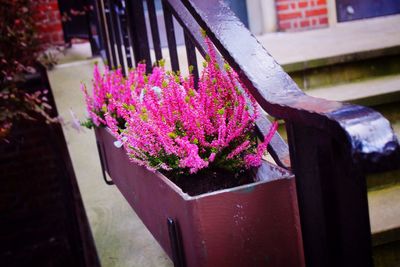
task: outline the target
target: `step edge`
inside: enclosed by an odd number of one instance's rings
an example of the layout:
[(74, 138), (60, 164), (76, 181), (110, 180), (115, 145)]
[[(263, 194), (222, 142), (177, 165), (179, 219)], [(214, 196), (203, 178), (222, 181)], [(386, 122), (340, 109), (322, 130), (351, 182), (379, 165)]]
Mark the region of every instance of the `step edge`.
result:
[(384, 56), (391, 56), (400, 54), (400, 44), (371, 50), (365, 50), (349, 53), (345, 53), (332, 56), (315, 58), (303, 60), (301, 61), (280, 63), (284, 70), (289, 73), (298, 71), (305, 70), (313, 69), (337, 64), (348, 63), (348, 62), (366, 60), (376, 58)]
[[(336, 86), (321, 87), (305, 90), (303, 91), (307, 94), (314, 97), (319, 98), (329, 99), (334, 101), (347, 102), (355, 104), (360, 104), (370, 106), (398, 101), (400, 101), (400, 75), (389, 75), (381, 77), (365, 80), (358, 81), (350, 83), (336, 85)], [(369, 86), (371, 82), (378, 83), (383, 83), (384, 85), (379, 86), (385, 87), (390, 86), (385, 84), (394, 83), (398, 81), (398, 84), (393, 85), (396, 86), (391, 88), (377, 91), (376, 92), (363, 95), (359, 95), (352, 98), (335, 98), (329, 97), (330, 95), (326, 96), (323, 92), (349, 90), (354, 90), (352, 87)], [(379, 98), (387, 98), (390, 97), (390, 101), (371, 101), (372, 99)]]
[(400, 240), (400, 226), (396, 228), (385, 229), (380, 231), (372, 232), (372, 244), (373, 246), (377, 246), (386, 244)]
[[(374, 246), (381, 245), (395, 241), (400, 240), (400, 217), (398, 221), (396, 216), (400, 207), (400, 203), (397, 202), (397, 195), (400, 189), (399, 185), (395, 186), (390, 187), (380, 190), (376, 190), (368, 193), (369, 209), (370, 215), (372, 242)], [(389, 205), (391, 208), (382, 210), (382, 204), (378, 203), (385, 203), (385, 206)], [(392, 215), (380, 221), (379, 221), (382, 217), (386, 217), (389, 213)], [(378, 222), (373, 224), (375, 218)], [(382, 212), (373, 212), (374, 211), (380, 211)], [(370, 204), (374, 203), (374, 205)]]

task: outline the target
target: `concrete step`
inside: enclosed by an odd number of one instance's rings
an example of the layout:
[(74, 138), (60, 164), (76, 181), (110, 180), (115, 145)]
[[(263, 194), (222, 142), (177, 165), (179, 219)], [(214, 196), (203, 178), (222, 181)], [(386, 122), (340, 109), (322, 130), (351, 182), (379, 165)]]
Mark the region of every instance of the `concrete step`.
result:
[(258, 40), (275, 59), (280, 64), (289, 72), (325, 66), (373, 57), (378, 57), (386, 55), (391, 55), (397, 52), (400, 45), (400, 36), (398, 30), (398, 26), (400, 23), (400, 15), (394, 15), (371, 19), (361, 20), (336, 24), (327, 28), (310, 31), (278, 33), (269, 33), (262, 36), (257, 36)]
[(357, 82), (350, 83), (307, 90), (307, 94), (315, 97), (338, 101), (349, 102), (362, 105), (371, 106), (377, 106), (377, 105), (400, 101), (400, 74), (396, 75), (392, 75), (373, 79), (364, 80)]
[(371, 191), (368, 195), (371, 225), (373, 249), (373, 254), (375, 265), (375, 267), (386, 266), (400, 266), (400, 189), (400, 185), (395, 186), (383, 189)]
[(383, 116), (389, 120), (394, 131), (397, 135), (399, 138), (400, 136), (400, 103), (396, 102), (393, 102), (393, 103), (376, 106), (372, 107), (377, 111), (380, 112)]
[[(324, 86), (330, 86), (344, 84), (366, 79), (381, 77), (387, 75), (391, 75), (400, 73), (400, 46), (393, 51), (397, 54), (383, 56), (379, 56), (379, 52), (373, 51), (366, 52), (370, 58), (365, 58), (361, 60), (355, 59), (352, 61), (348, 61), (344, 63), (337, 63), (337, 64), (306, 69), (295, 71), (287, 71), (292, 78), (298, 85), (301, 88), (305, 90), (312, 89)], [(354, 57), (349, 54), (350, 59)]]
[(372, 191), (368, 194), (371, 225), (373, 249), (374, 266), (377, 267), (396, 266), (400, 266), (400, 185)]
[(341, 23), (325, 29), (292, 33), (275, 33), (257, 37), (267, 50), (291, 76), (302, 89), (309, 89), (330, 85), (341, 84), (362, 79), (390, 74), (400, 73), (400, 35), (397, 27), (400, 23), (400, 15), (363, 20)]
[[(368, 194), (370, 212), (373, 246), (374, 244), (373, 253), (375, 267), (400, 266), (400, 170), (380, 174), (367, 176), (367, 180), (369, 193)], [(389, 120), (396, 134), (400, 137), (400, 105), (398, 101), (393, 103), (386, 104), (373, 107)]]
[(370, 175), (367, 176), (367, 186), (369, 191), (377, 190), (386, 188), (398, 185), (400, 185), (400, 170), (394, 170), (396, 171), (391, 171), (383, 173), (376, 174)]
[(400, 240), (400, 184), (393, 186), (377, 190), (370, 191), (368, 194), (369, 207), (371, 223), (371, 230), (373, 234), (373, 245), (376, 246), (381, 245), (395, 241)]

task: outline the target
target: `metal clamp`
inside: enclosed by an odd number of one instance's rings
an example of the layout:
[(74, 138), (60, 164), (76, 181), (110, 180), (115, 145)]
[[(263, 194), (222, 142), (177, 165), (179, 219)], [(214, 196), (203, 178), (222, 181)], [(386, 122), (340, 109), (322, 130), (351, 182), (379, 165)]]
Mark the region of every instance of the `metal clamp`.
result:
[(105, 162), (104, 164), (105, 159), (102, 152), (102, 146), (101, 146), (99, 141), (97, 139), (96, 142), (100, 159), (101, 168), (103, 177), (103, 179), (107, 185), (114, 185), (114, 182), (112, 180), (108, 180), (107, 177), (105, 169)]
[(169, 217), (167, 220), (168, 229), (170, 240), (172, 252), (172, 258), (174, 265), (174, 267), (184, 267), (186, 266), (184, 257), (184, 253), (178, 224), (175, 220)]

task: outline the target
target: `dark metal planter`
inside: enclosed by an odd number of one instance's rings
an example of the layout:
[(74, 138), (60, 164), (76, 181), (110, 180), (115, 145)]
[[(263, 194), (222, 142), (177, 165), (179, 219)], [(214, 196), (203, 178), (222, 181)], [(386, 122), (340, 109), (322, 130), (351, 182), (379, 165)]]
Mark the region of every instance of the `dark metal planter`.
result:
[[(152, 234), (170, 257), (174, 259), (175, 265), (188, 266), (304, 266), (304, 261), (294, 178), (290, 173), (283, 169), (265, 162), (259, 169), (257, 175), (258, 181), (251, 184), (192, 197), (185, 193), (167, 178), (158, 172), (154, 173), (129, 161), (124, 149), (115, 147), (113, 143), (116, 139), (105, 129), (96, 129), (95, 131), (105, 171), (109, 174), (115, 184)], [(179, 245), (181, 249), (171, 248)]]

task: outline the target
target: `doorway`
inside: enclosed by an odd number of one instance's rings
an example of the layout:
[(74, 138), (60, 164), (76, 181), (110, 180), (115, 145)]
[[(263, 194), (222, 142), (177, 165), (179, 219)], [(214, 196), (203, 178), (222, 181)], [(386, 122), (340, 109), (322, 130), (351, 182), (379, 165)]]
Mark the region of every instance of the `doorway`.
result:
[(360, 19), (377, 17), (382, 16), (396, 14), (400, 14), (400, 0), (336, 0), (337, 18), (337, 22), (342, 22), (356, 20)]

